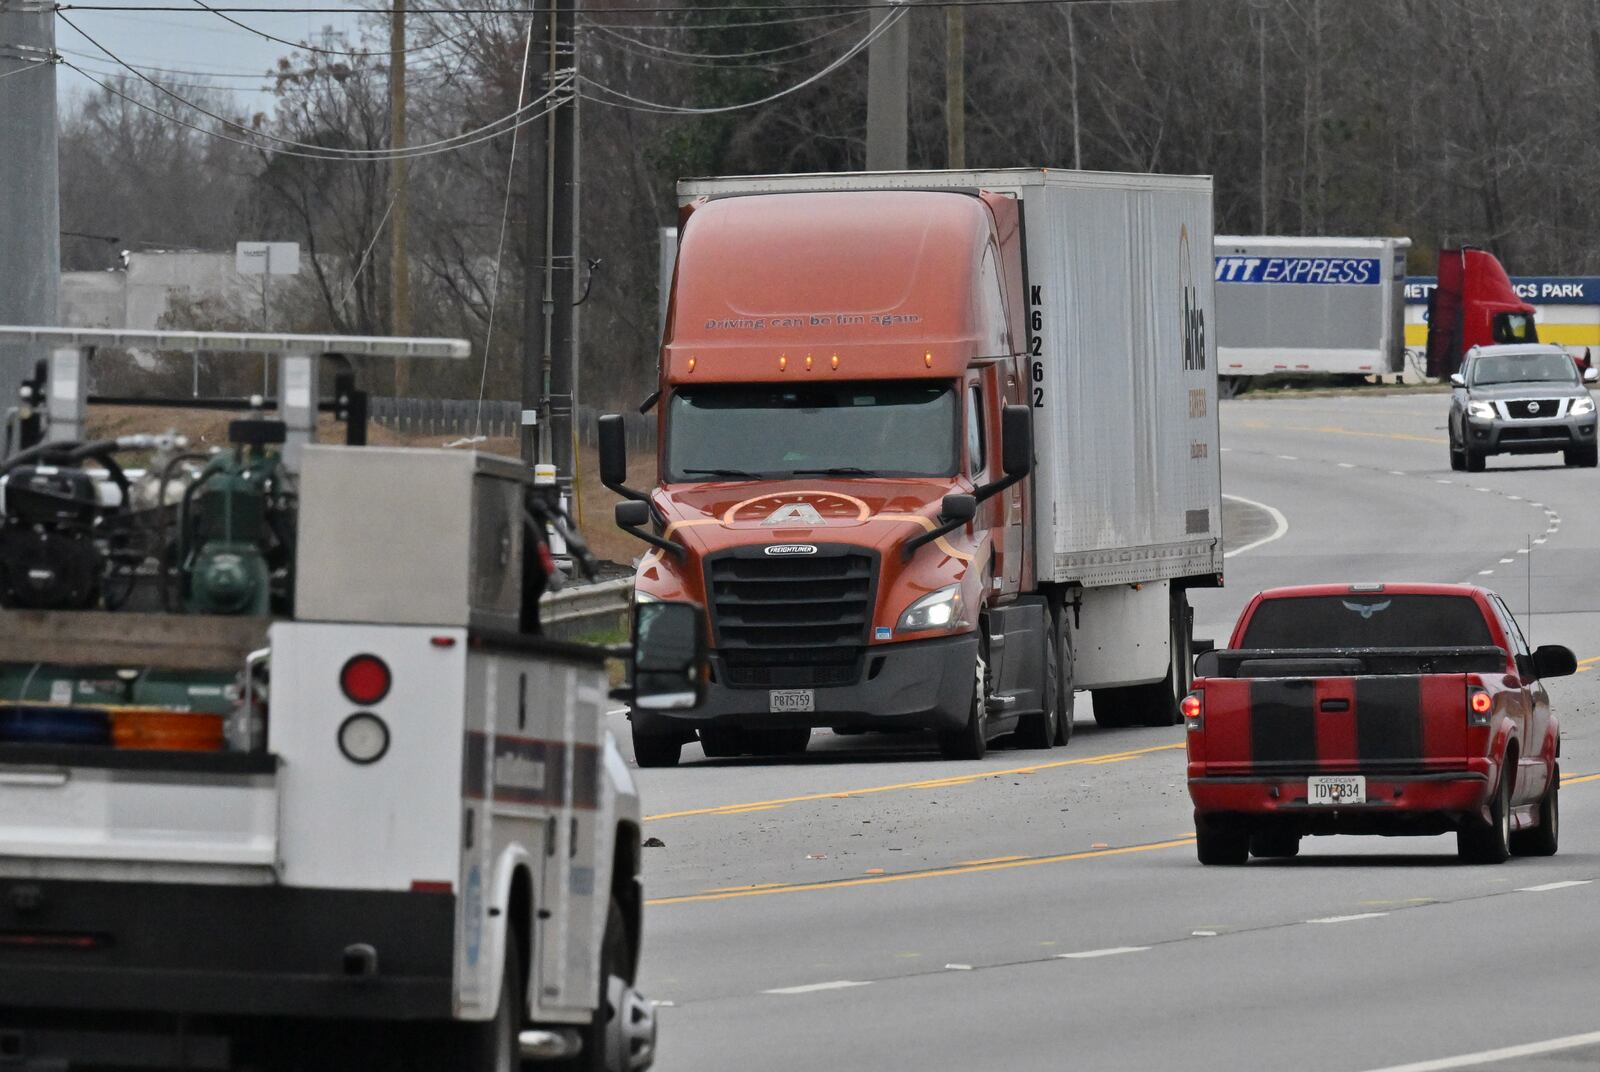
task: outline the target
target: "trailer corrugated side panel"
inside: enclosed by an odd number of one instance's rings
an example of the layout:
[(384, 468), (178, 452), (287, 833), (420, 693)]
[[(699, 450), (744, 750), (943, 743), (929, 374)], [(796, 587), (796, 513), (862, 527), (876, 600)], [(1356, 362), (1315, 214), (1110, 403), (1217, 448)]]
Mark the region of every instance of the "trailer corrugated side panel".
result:
[(1138, 177), (1121, 186), (1082, 182), (1071, 173), (1050, 173), (1044, 186), (1022, 188), (1028, 246), (1031, 326), (1038, 324), (1036, 418), (1038, 579), (1092, 587), (1219, 574), (1222, 567), (1220, 482), (1212, 275), (1212, 204), (1210, 179)]

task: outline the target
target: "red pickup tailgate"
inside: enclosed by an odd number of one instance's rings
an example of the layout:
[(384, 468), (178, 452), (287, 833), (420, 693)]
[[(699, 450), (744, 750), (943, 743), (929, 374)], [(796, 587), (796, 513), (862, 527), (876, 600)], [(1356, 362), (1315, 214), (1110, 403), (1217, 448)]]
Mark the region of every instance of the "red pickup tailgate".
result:
[(1205, 775), (1263, 775), (1331, 772), (1412, 773), (1463, 768), (1467, 742), (1467, 674), (1428, 674), (1302, 678), (1209, 678), (1197, 683), (1204, 700), (1203, 729), (1192, 733), (1193, 759), (1202, 763)]

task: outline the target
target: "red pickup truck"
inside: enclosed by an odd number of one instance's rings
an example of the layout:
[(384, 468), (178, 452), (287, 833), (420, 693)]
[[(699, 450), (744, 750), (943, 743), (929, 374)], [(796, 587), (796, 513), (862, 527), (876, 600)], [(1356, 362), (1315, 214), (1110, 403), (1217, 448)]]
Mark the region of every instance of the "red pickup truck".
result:
[(1559, 730), (1542, 681), (1576, 672), (1574, 653), (1554, 644), (1531, 651), (1503, 599), (1482, 587), (1450, 584), (1357, 584), (1280, 588), (1259, 593), (1244, 610), (1227, 648), (1199, 656), (1193, 690), (1181, 705), (1188, 731), (1188, 782), (1195, 809), (1198, 857), (1203, 864), (1243, 864), (1248, 857), (1294, 857), (1302, 836), (1325, 834), (1433, 835), (1454, 832), (1463, 860), (1496, 864), (1511, 855), (1552, 855), (1558, 847)]

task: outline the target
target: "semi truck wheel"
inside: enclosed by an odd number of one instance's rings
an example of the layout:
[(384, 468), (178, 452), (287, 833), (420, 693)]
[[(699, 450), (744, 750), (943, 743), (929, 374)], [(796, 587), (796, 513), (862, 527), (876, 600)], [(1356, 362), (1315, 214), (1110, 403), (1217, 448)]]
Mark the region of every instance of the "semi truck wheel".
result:
[(1066, 609), (1062, 608), (1057, 619), (1059, 644), (1061, 660), (1060, 688), (1058, 694), (1057, 745), (1064, 746), (1071, 740), (1075, 716), (1075, 655), (1071, 629), (1066, 622)]
[(1522, 856), (1551, 856), (1557, 854), (1559, 827), (1559, 787), (1560, 773), (1558, 765), (1552, 772), (1552, 777), (1539, 806), (1537, 814), (1538, 825), (1529, 830), (1512, 832), (1509, 846), (1512, 854)]
[(631, 731), (632, 742), (635, 758), (640, 768), (656, 768), (673, 767), (678, 764), (681, 756), (682, 740), (676, 736), (662, 736), (641, 734), (635, 722)]
[[(938, 735), (938, 744), (941, 755), (946, 759), (977, 760), (985, 758), (987, 747), (987, 645), (981, 638), (975, 667), (968, 721), (963, 727), (953, 730), (941, 730)], [(986, 621), (980, 625), (980, 635), (986, 635), (988, 626)]]
[(1044, 685), (1041, 698), (1042, 712), (1024, 715), (1019, 718), (1015, 732), (1017, 746), (1027, 749), (1050, 749), (1058, 742), (1059, 734), (1061, 679), (1061, 654), (1055, 610), (1049, 612)]
[(708, 728), (699, 729), (698, 734), (702, 749), (707, 758), (733, 758), (743, 755), (746, 750), (746, 741), (744, 732), (738, 728)]
[(1481, 864), (1500, 864), (1510, 856), (1511, 827), (1511, 778), (1515, 768), (1515, 756), (1508, 756), (1506, 762), (1502, 764), (1502, 772), (1495, 798), (1490, 808), (1490, 819), (1487, 823), (1476, 817), (1469, 820), (1467, 825), (1457, 831), (1458, 856), (1465, 862)]

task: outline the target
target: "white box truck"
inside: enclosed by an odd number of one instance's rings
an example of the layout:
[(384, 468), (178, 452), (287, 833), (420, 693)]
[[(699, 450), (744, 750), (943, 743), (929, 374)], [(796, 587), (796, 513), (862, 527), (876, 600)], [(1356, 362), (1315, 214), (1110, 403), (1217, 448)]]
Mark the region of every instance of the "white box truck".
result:
[(1405, 363), (1405, 298), (1407, 238), (1381, 237), (1222, 236), (1216, 237), (1214, 276), (1216, 286), (1218, 373), (1225, 398), (1247, 389), (1256, 377), (1330, 375), (1361, 378), (1403, 374)]
[(1171, 724), (1190, 677), (1188, 588), (1221, 583), (1222, 554), (1212, 297), (1212, 198), (1209, 178), (1020, 169), (695, 179), (679, 184), (684, 213), (654, 397), (662, 440), (655, 487), (628, 488), (620, 416), (601, 418), (602, 478), (623, 496), (618, 523), (653, 546), (636, 571), (637, 598), (703, 600), (712, 617), (712, 679), (706, 703), (691, 713), (633, 713), (634, 746), (642, 764), (675, 764), (682, 743), (696, 736), (709, 755), (803, 750), (811, 729), (936, 729), (945, 755), (975, 757), (1001, 732), (1032, 748), (1066, 742), (1075, 690), (1093, 689), (1095, 717), (1105, 725)]

